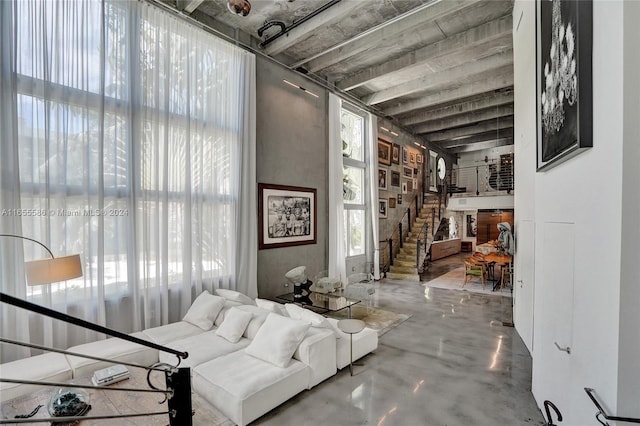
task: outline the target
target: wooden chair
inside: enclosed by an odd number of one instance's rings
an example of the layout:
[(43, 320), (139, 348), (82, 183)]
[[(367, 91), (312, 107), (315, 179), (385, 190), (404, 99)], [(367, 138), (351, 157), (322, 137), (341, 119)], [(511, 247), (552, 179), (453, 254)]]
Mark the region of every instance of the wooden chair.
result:
[(513, 288), (511, 280), (512, 273), (511, 272), (511, 266), (510, 262), (505, 264), (501, 265), (501, 275), (500, 290), (504, 289), (506, 281), (507, 282), (508, 281), (512, 288)]
[(465, 260), (465, 280), (462, 287), (466, 285), (469, 276), (473, 276), (480, 277), (483, 289), (485, 289), (486, 281), (486, 274), (487, 274), (485, 266), (473, 262), (469, 260)]

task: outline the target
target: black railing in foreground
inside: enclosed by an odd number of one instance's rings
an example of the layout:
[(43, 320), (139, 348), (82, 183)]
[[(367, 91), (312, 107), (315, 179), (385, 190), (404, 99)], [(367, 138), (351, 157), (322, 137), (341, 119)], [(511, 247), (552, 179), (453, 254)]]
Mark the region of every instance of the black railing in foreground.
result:
[(596, 418), (602, 425), (607, 426), (609, 425), (608, 422), (601, 420), (600, 416), (607, 420), (624, 422), (635, 423), (640, 423), (640, 418), (634, 418), (626, 417), (614, 416), (607, 414), (604, 409), (598, 401), (595, 396), (595, 390), (592, 388), (583, 388), (591, 400), (597, 408), (599, 410), (596, 414)]
[[(147, 384), (153, 389), (131, 389), (72, 384), (78, 388), (98, 389), (108, 391), (127, 391), (160, 393), (165, 395), (169, 410), (160, 412), (134, 413), (94, 416), (52, 417), (46, 418), (0, 419), (0, 424), (12, 424), (42, 422), (58, 423), (62, 422), (69, 423), (84, 420), (97, 420), (123, 418), (162, 415), (168, 415), (170, 426), (192, 425), (192, 412), (190, 368), (179, 368), (164, 364), (156, 364), (151, 367), (127, 363), (126, 365), (147, 369)], [(179, 351), (141, 339), (38, 305), (23, 300), (0, 292), (0, 302), (11, 305), (88, 329), (154, 349), (174, 354), (178, 357), (178, 363), (183, 359), (188, 357), (188, 353)], [(5, 339), (0, 339), (1, 343), (12, 344), (41, 349), (48, 351), (66, 353), (85, 358), (121, 364), (121, 362), (69, 352), (53, 348)], [(23, 380), (0, 378), (0, 382), (46, 386), (66, 387), (70, 383)], [(149, 375), (154, 370), (164, 370), (167, 390), (159, 389), (152, 385)]]

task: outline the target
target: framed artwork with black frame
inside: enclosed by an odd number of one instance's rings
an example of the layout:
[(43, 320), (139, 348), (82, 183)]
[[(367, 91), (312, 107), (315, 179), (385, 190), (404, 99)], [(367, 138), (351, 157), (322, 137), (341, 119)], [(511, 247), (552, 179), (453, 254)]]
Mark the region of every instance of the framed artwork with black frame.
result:
[(259, 183), (259, 249), (266, 249), (311, 244), (317, 244), (317, 207), (316, 198), (317, 192), (316, 188), (311, 188)]
[(400, 186), (400, 173), (397, 171), (393, 171), (392, 169), (391, 174), (391, 186), (398, 187)]
[(392, 151), (392, 144), (388, 142), (378, 139), (378, 163), (386, 165), (391, 165)]
[(397, 204), (400, 205), (402, 204), (402, 194), (397, 194)]
[(402, 153), (403, 163), (408, 163), (409, 161), (409, 152), (407, 148), (403, 146), (402, 149)]
[(593, 128), (592, 124), (593, 110), (592, 77), (593, 0), (574, 1), (566, 0), (537, 0), (536, 5), (537, 121), (537, 171), (547, 170), (569, 159), (593, 146)]

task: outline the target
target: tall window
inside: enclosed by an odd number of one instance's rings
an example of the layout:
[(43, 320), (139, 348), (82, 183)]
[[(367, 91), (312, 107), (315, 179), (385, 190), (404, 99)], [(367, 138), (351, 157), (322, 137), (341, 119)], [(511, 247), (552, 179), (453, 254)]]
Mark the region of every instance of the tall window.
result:
[(354, 110), (348, 109), (347, 105), (343, 104), (340, 117), (341, 123), (341, 138), (343, 157), (343, 190), (345, 238), (345, 255), (349, 257), (366, 254), (368, 228), (366, 211), (367, 207), (367, 158), (365, 134), (366, 130), (365, 117)]
[[(3, 172), (14, 175), (1, 184), (19, 193), (14, 206), (3, 205), (4, 215), (21, 215), (19, 233), (46, 243), (56, 254), (81, 253), (84, 275), (76, 280), (28, 289), (27, 298), (127, 331), (161, 324), (183, 316), (195, 295), (205, 289), (235, 286), (236, 252), (242, 160), (250, 82), (253, 77), (253, 56), (147, 3), (98, 0), (51, 1), (47, 0), (21, 0), (3, 4), (0, 23), (10, 22), (13, 28), (3, 33), (2, 47), (0, 60), (13, 66), (2, 68), (4, 82), (13, 80), (16, 122), (12, 140), (3, 140), (0, 154), (16, 157), (18, 167)], [(25, 259), (43, 257), (37, 246), (25, 244)], [(110, 311), (109, 304), (116, 306), (127, 299), (126, 309)]]

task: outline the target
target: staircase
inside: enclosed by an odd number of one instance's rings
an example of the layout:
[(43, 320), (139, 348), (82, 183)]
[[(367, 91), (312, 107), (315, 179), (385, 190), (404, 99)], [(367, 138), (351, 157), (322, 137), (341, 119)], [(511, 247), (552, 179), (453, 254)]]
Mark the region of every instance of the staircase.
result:
[[(437, 196), (429, 196), (425, 201), (418, 216), (411, 225), (411, 231), (406, 234), (403, 240), (403, 247), (400, 248), (394, 259), (393, 264), (385, 276), (391, 279), (414, 281), (419, 282), (421, 269), (433, 236), (433, 223), (439, 223), (438, 212), (438, 208), (439, 204)], [(420, 249), (420, 258), (417, 262), (417, 256), (418, 250), (417, 243), (419, 237), (424, 244), (425, 234), (420, 235), (426, 222), (427, 226), (427, 251)], [(434, 213), (436, 217), (432, 221)]]

